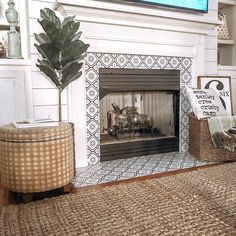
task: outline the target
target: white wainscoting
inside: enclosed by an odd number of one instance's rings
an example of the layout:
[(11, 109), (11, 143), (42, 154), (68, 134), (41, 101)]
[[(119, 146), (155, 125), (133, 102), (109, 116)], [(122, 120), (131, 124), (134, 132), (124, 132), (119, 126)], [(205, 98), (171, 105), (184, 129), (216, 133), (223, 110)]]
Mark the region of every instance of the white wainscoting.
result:
[(30, 77), (30, 62), (23, 60), (14, 60), (2, 59), (0, 67), (0, 109), (1, 113), (0, 118), (0, 125), (11, 123), (13, 121), (21, 120), (32, 116), (32, 93)]

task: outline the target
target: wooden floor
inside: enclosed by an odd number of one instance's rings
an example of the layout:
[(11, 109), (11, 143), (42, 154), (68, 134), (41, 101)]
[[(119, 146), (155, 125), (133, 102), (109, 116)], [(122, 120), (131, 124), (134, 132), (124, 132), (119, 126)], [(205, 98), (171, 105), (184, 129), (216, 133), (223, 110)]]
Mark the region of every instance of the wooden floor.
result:
[[(0, 207), (12, 204), (19, 204), (24, 203), (21, 194), (12, 192), (5, 189), (1, 183), (0, 184)], [(137, 177), (134, 179), (142, 180), (155, 177), (156, 178), (160, 178), (165, 176), (174, 175), (176, 174), (190, 171), (205, 168), (210, 168), (208, 167), (224, 164), (222, 163), (218, 163), (216, 164), (212, 164), (205, 166), (194, 167), (190, 168), (177, 170), (173, 171), (150, 175), (146, 176)], [(107, 183), (104, 183), (96, 185), (77, 188), (74, 188), (71, 183), (70, 188), (70, 193), (73, 193), (86, 190), (92, 188), (98, 188), (110, 186), (122, 183), (127, 183), (133, 181), (133, 179), (127, 179), (125, 180), (120, 180)], [(40, 193), (34, 193), (33, 196), (33, 201), (41, 200), (47, 198), (58, 196), (65, 194), (65, 189), (61, 188), (62, 189), (58, 189), (46, 192)]]

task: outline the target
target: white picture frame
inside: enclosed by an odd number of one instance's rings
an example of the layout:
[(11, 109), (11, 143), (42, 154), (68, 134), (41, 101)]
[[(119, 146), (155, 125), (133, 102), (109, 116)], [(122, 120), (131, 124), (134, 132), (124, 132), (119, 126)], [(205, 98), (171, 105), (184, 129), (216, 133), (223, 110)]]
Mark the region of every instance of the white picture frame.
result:
[(232, 100), (231, 81), (231, 77), (229, 76), (198, 76), (198, 88), (204, 89), (208, 89), (210, 88), (214, 89), (219, 96), (221, 100), (224, 107), (225, 107), (226, 111), (229, 115), (232, 115), (233, 111), (232, 106)]

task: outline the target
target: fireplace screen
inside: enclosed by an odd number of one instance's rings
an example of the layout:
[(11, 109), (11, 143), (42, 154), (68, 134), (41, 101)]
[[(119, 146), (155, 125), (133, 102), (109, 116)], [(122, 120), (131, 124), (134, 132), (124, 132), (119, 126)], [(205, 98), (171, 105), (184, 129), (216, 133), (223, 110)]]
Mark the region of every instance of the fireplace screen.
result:
[(173, 92), (157, 91), (145, 91), (143, 92), (124, 92), (110, 93), (102, 99), (101, 98), (100, 105), (101, 139), (102, 143), (115, 142), (121, 142), (127, 140), (132, 140), (149, 139), (159, 137), (175, 136), (174, 115), (174, 96)]

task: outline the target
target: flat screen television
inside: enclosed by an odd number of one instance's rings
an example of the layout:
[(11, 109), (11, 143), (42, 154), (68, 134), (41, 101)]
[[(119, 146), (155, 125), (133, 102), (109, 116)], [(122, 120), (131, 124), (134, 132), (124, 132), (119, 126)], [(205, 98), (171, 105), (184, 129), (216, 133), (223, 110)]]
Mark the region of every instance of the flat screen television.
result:
[(151, 4), (160, 5), (160, 6), (176, 8), (189, 10), (194, 11), (202, 12), (207, 13), (208, 11), (208, 0), (125, 0), (123, 1), (136, 2), (146, 4)]

